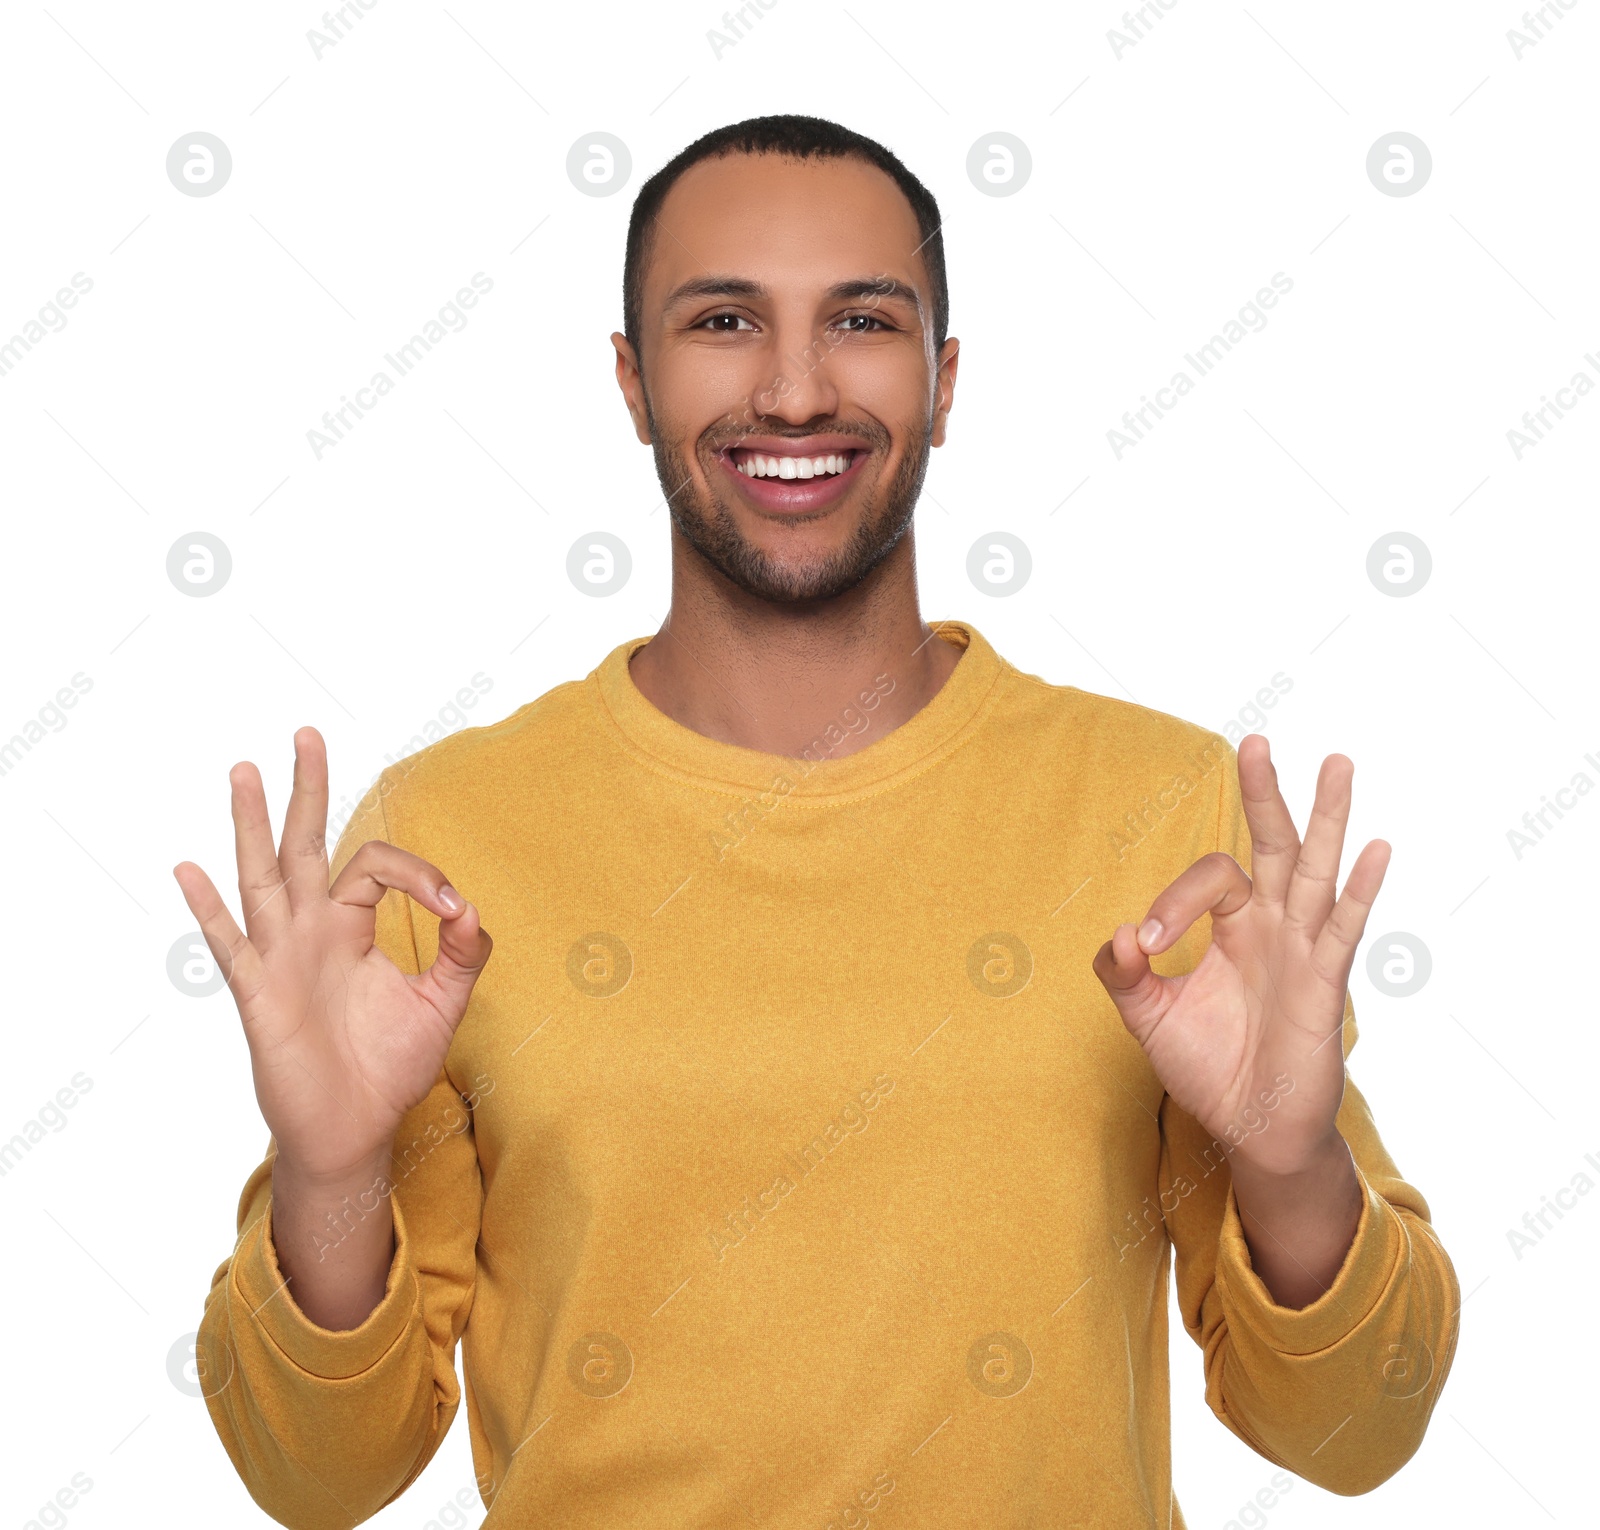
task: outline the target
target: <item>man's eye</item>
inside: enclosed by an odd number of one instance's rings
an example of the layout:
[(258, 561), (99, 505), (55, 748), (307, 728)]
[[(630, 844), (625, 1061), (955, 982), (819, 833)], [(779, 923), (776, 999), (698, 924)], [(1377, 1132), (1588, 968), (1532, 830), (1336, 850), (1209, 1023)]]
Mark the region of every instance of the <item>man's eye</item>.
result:
[(879, 329), (887, 329), (891, 327), (873, 314), (862, 313), (847, 315), (841, 322), (841, 326), (849, 332), (858, 333), (868, 333), (873, 331), (868, 326), (875, 326)]
[(743, 315), (732, 313), (720, 313), (709, 316), (701, 325), (715, 332), (736, 332), (737, 326), (742, 324), (750, 328), (754, 328)]

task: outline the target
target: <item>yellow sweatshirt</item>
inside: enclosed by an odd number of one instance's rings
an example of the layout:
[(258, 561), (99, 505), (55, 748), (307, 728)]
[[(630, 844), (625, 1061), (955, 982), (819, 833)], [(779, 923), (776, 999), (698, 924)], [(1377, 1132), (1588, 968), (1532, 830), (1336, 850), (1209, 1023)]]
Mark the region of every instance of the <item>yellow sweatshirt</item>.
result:
[[(939, 693), (906, 723), (884, 732), (875, 711), (897, 682), (893, 664), (799, 760), (713, 741), (671, 720), (642, 697), (627, 668), (639, 637), (497, 724), (460, 731), (384, 771), (338, 840), (334, 875), (362, 841), (380, 837), (437, 863), (480, 911), (497, 944), (436, 1085), (396, 1135), (392, 1194), (345, 1216), (393, 1215), (397, 1247), (383, 1301), (356, 1330), (329, 1332), (306, 1319), (283, 1286), (271, 1241), (271, 1146), (241, 1194), (235, 1251), (215, 1272), (198, 1341), (211, 1419), (253, 1499), (295, 1530), (354, 1526), (400, 1494), (435, 1453), (459, 1406), (454, 1350), (462, 1342), (470, 1444), (491, 1530), (539, 1526), (964, 1530), (971, 1526), (1183, 1527), (1169, 1474), (1168, 1261), (1216, 1417), (1266, 1459), (1338, 1494), (1370, 1491), (1415, 1453), (1454, 1356), (1460, 1289), (1421, 1192), (1399, 1174), (1353, 1081), (1337, 1116), (1366, 1197), (1354, 1243), (1330, 1290), (1303, 1310), (1279, 1308), (1252, 1269), (1221, 1147), (1172, 1103), (1090, 968), (1095, 949), (1192, 861), (1219, 847), (1251, 867), (1232, 746), (1177, 717), (1019, 672), (968, 622), (938, 632), (965, 651)], [(393, 891), (377, 911), (380, 949), (413, 974), (434, 960), (438, 921)], [(1155, 969), (1190, 971), (1210, 940), (1205, 919)], [(830, 758), (848, 732), (871, 738), (858, 752)], [(1344, 1054), (1358, 1034), (1347, 997)]]

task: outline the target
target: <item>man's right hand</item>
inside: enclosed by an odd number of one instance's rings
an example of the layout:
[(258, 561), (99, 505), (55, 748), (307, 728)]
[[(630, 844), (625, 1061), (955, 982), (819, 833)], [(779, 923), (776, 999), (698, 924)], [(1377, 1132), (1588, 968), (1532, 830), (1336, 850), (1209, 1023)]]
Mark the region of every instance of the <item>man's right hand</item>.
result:
[[(273, 1176), (303, 1189), (347, 1189), (386, 1171), (398, 1122), (432, 1089), (494, 943), (479, 925), (477, 910), (450, 887), (441, 869), (382, 840), (366, 841), (351, 857), (330, 888), (326, 842), (328, 777), (324, 740), (309, 725), (296, 732), (294, 781), (280, 845), (274, 850), (264, 789), (256, 766), (242, 761), (230, 773), (243, 933), (204, 870), (186, 860), (173, 873), (236, 1002), (251, 1057), (257, 1100), (279, 1153)], [(440, 917), (438, 956), (419, 977), (401, 971), (375, 944), (376, 906), (392, 887)]]

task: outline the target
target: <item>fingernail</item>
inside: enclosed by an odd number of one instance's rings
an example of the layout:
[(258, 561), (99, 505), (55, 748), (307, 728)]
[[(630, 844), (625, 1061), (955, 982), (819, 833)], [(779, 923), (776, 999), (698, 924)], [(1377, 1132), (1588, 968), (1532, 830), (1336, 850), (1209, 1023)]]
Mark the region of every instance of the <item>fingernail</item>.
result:
[(1150, 917), (1141, 925), (1137, 933), (1138, 944), (1146, 951), (1159, 940), (1163, 927), (1160, 921)]
[(444, 907), (453, 912), (458, 912), (466, 906), (459, 893), (449, 883), (441, 885), (438, 891), (438, 899)]

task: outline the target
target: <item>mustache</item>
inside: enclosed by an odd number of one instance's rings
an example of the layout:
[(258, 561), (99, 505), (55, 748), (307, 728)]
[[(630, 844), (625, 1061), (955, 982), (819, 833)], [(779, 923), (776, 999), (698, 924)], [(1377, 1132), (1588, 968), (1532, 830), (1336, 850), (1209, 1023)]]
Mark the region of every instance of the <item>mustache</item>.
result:
[(724, 436), (715, 436), (709, 433), (701, 438), (702, 443), (709, 452), (716, 454), (729, 447), (753, 445), (765, 441), (801, 440), (821, 435), (848, 437), (859, 442), (864, 449), (871, 449), (888, 442), (888, 433), (865, 432), (858, 427), (822, 425), (789, 432), (767, 431), (745, 431)]

